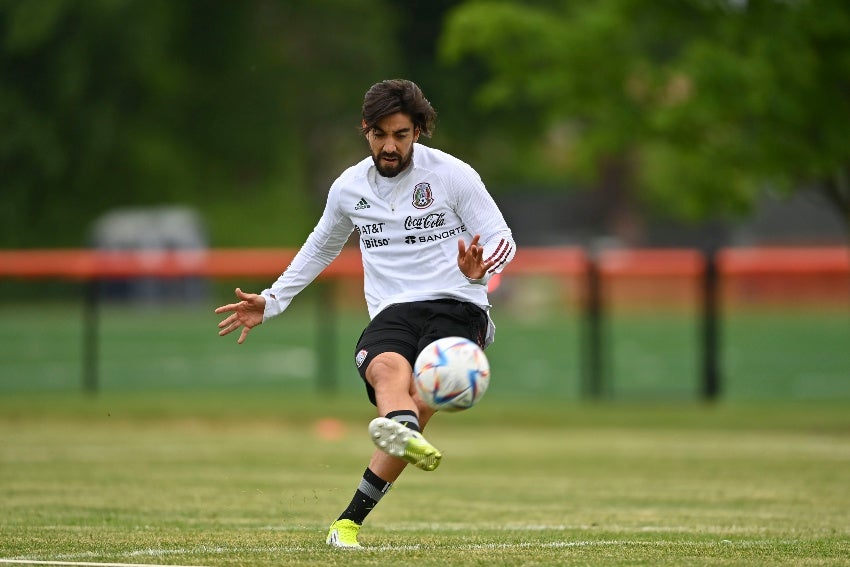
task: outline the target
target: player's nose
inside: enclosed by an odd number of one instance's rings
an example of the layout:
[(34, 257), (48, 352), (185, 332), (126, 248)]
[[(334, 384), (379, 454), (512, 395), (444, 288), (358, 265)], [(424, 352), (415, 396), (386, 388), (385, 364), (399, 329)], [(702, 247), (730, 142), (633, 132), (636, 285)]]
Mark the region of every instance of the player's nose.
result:
[(394, 140), (389, 140), (384, 143), (383, 150), (384, 153), (391, 154), (396, 153), (397, 149), (397, 146)]

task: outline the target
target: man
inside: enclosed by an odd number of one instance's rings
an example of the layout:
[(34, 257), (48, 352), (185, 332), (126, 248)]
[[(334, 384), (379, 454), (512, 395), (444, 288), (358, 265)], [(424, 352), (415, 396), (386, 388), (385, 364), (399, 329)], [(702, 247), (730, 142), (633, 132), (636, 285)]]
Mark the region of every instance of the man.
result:
[(421, 433), (435, 412), (418, 397), (412, 381), (412, 367), (419, 352), (432, 341), (447, 336), (465, 336), (483, 347), (492, 343), (494, 327), (490, 318), (486, 284), (492, 275), (501, 271), (515, 254), (515, 243), (502, 215), (477, 173), (467, 164), (443, 152), (418, 144), (419, 136), (430, 136), (437, 115), (417, 85), (407, 80), (388, 80), (373, 85), (366, 93), (362, 110), (362, 130), (372, 154), (342, 173), (331, 186), (323, 215), (289, 266), (271, 287), (256, 295), (236, 290), (239, 302), (218, 307), (215, 313), (231, 313), (218, 324), (222, 336), (241, 328), (240, 345), (252, 328), (283, 312), (294, 298), (337, 256), (353, 231), (358, 233), (364, 271), (364, 286), (370, 321), (354, 348), (355, 362), (379, 416), (368, 425), (376, 448), (349, 506), (330, 527), (326, 543), (337, 547), (358, 548), (357, 534), (365, 518), (409, 463), (428, 472), (437, 468), (442, 455)]

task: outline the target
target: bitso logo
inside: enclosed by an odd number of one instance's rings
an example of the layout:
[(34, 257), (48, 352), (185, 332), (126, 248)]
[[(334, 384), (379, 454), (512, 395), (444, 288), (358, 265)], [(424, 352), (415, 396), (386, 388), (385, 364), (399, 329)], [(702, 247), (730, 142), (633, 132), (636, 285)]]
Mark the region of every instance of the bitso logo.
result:
[(364, 199), (366, 198), (361, 198), (359, 202), (355, 205), (355, 210), (360, 210), (365, 209), (370, 207), (369, 203)]
[(434, 201), (431, 189), (429, 183), (422, 182), (418, 184), (414, 187), (412, 205), (418, 209), (424, 209), (430, 206)]

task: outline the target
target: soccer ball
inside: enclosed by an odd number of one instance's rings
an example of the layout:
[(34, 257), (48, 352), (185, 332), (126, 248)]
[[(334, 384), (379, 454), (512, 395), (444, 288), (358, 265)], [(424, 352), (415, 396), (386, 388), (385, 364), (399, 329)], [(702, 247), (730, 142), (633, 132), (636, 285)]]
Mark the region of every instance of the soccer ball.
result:
[(448, 411), (460, 411), (472, 407), (483, 397), (489, 385), (490, 379), (489, 363), (482, 349), (472, 341), (461, 337), (446, 337), (433, 342), (423, 349), (415, 361), (414, 370), (414, 382), (420, 396), (424, 402), (434, 409)]

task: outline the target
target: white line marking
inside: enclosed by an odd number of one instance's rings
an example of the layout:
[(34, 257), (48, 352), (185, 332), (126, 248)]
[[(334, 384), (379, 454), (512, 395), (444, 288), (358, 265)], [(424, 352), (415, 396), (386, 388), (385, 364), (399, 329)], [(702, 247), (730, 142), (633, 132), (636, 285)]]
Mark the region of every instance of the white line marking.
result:
[[(680, 541), (599, 540), (587, 540), (540, 542), (496, 543), (466, 544), (447, 546), (454, 551), (464, 550), (550, 549), (590, 547), (659, 547), (667, 545), (700, 548), (722, 545), (754, 546), (799, 543), (795, 541), (777, 540), (733, 541), (726, 539), (721, 540), (696, 542)], [(315, 552), (320, 547), (302, 546), (282, 546), (263, 548), (248, 548), (226, 547), (206, 548), (202, 550), (176, 549), (149, 549), (126, 552), (125, 556), (139, 556), (190, 555), (202, 551), (208, 553), (267, 552), (294, 553)], [(64, 566), (71, 567), (203, 567), (190, 565), (171, 565), (78, 561), (54, 561), (19, 559), (0, 559), (0, 564)], [(372, 547), (367, 546), (358, 553), (433, 550), (442, 549), (440, 545), (424, 544), (384, 545)], [(83, 555), (90, 556), (95, 555), (89, 552)]]
[(110, 563), (90, 562), (68, 561), (48, 561), (34, 560), (12, 559), (0, 559), (0, 564), (37, 565), (69, 566), (82, 567), (203, 567), (201, 566), (156, 565), (152, 564), (122, 563)]

